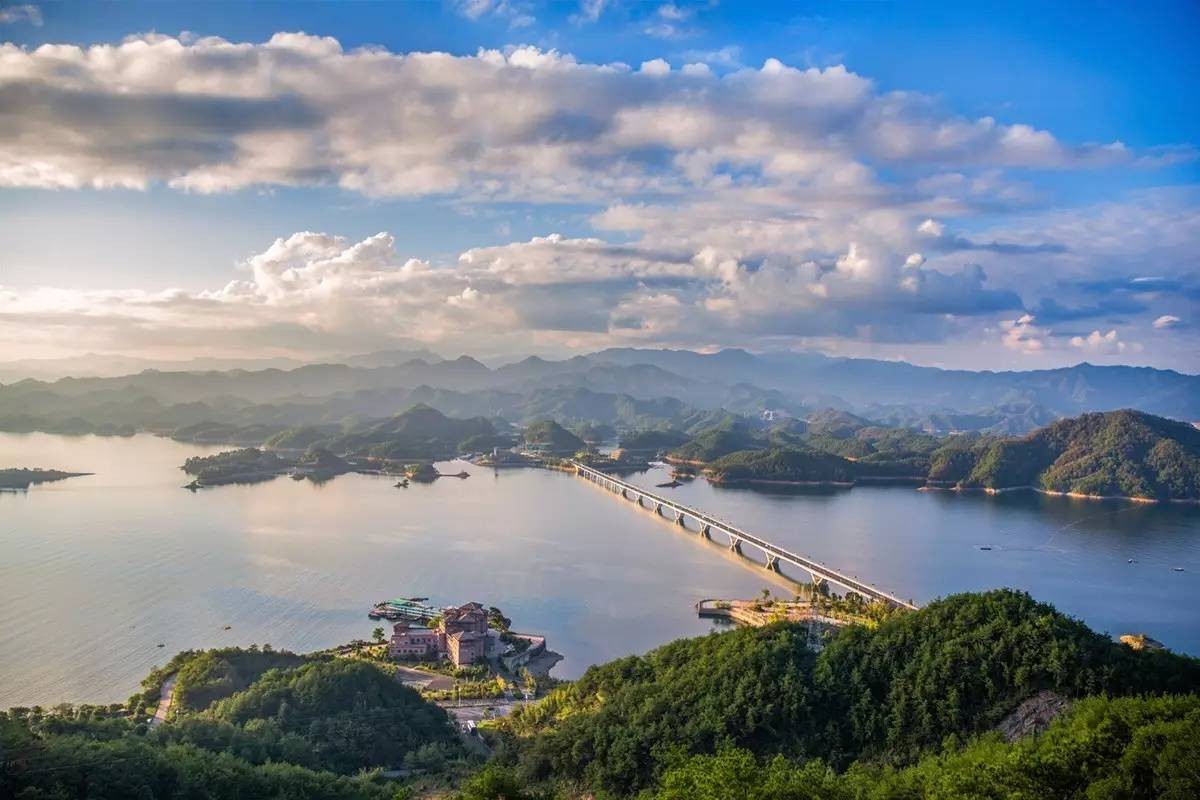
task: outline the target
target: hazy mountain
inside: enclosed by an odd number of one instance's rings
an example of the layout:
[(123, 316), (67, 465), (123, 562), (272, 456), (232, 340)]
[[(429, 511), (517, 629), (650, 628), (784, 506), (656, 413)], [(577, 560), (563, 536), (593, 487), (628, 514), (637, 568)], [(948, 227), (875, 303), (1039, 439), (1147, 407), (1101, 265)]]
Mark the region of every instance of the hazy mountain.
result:
[(348, 366), (369, 368), (397, 366), (417, 360), (423, 361), (427, 363), (434, 363), (444, 360), (441, 356), (427, 349), (393, 349), (343, 357), (329, 360), (335, 363), (340, 363)]
[(289, 358), (198, 358), (179, 360), (154, 360), (110, 354), (89, 353), (84, 355), (53, 359), (24, 359), (0, 363), (0, 385), (28, 379), (51, 381), (66, 377), (118, 377), (152, 369), (162, 371), (205, 371), (242, 369), (257, 370), (273, 368), (280, 369), (292, 369), (306, 362)]
[[(1062, 416), (1127, 407), (1188, 421), (1200, 418), (1200, 377), (1165, 370), (1090, 365), (1026, 372), (966, 372), (860, 359), (839, 359), (804, 353), (752, 354), (735, 349), (706, 355), (687, 351), (618, 349), (554, 362), (534, 357), (493, 369), (468, 356), (430, 361), (420, 358), (378, 366), (308, 364), (289, 369), (189, 371), (147, 370), (117, 377), (72, 377), (51, 381), (23, 380), (0, 387), (0, 426), (7, 430), (88, 430), (88, 425), (115, 425), (164, 430), (200, 422), (293, 426), (382, 418), (421, 401), (455, 416), (499, 416), (516, 421), (546, 416), (567, 423), (596, 423), (625, 427), (692, 427), (700, 418), (730, 412), (769, 419), (804, 418), (818, 408), (833, 408), (879, 422), (939, 433), (972, 430), (1021, 434)], [(415, 351), (390, 351), (361, 357), (366, 364), (402, 360)]]
[[(1085, 363), (1060, 369), (1004, 372), (952, 370), (867, 359), (834, 358), (810, 353), (774, 353), (755, 355), (737, 349), (710, 354), (673, 350), (609, 349), (594, 354), (590, 357), (626, 365), (648, 364), (691, 377), (727, 383), (745, 382), (765, 390), (778, 390), (810, 405), (861, 408), (874, 404), (899, 404), (965, 411), (1014, 404), (1038, 405), (1059, 416), (1129, 407), (1188, 421), (1200, 419), (1200, 376), (1146, 367), (1100, 366)], [(831, 398), (839, 398), (843, 403), (827, 402)]]

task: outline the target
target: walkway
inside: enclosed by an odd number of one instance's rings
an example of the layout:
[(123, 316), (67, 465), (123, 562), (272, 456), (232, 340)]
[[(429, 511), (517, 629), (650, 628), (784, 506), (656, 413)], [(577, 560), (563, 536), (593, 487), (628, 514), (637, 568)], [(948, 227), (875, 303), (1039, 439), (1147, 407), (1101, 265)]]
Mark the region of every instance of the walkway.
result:
[(173, 701), (174, 690), (177, 677), (177, 673), (173, 673), (164, 682), (160, 691), (160, 701), (153, 717), (148, 721), (151, 728), (156, 727), (167, 720), (171, 705)]

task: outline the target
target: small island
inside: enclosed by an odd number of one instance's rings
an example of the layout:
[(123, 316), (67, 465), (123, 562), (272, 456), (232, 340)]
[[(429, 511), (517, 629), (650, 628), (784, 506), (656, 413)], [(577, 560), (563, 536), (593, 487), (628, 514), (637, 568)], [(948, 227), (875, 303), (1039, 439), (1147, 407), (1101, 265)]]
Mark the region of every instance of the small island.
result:
[(238, 449), (207, 456), (189, 457), (182, 466), (183, 471), (195, 478), (186, 488), (193, 489), (232, 483), (253, 483), (269, 480), (292, 469), (294, 464), (273, 453), (255, 448)]
[(79, 477), (93, 474), (84, 472), (69, 472), (51, 469), (31, 468), (2, 468), (0, 472), (0, 490), (24, 490), (35, 484), (54, 482), (74, 477)]

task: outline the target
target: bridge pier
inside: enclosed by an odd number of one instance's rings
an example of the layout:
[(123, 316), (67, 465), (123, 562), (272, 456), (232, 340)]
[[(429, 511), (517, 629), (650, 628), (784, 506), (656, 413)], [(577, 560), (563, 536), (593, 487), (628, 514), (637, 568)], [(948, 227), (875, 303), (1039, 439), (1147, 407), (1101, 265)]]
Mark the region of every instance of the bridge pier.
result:
[(810, 559), (787, 550), (675, 501), (643, 490), (637, 486), (577, 462), (572, 462), (576, 473), (626, 499), (687, 530), (686, 517), (691, 516), (697, 521), (698, 535), (710, 541), (714, 541), (713, 530), (717, 531), (728, 540), (728, 550), (743, 556), (743, 545), (748, 544), (764, 554), (766, 569), (780, 573), (782, 561), (811, 574), (813, 591), (819, 593), (828, 593), (830, 585), (835, 585), (866, 598), (901, 608), (916, 609), (915, 604), (878, 589), (854, 576), (836, 571)]

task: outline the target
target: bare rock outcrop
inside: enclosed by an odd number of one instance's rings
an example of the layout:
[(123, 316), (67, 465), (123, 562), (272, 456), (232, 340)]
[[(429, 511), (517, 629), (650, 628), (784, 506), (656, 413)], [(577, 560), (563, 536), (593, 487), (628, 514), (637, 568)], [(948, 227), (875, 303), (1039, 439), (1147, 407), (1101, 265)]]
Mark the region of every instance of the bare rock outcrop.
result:
[(1045, 690), (1024, 701), (997, 726), (1005, 741), (1011, 742), (1029, 735), (1040, 733), (1047, 729), (1052, 721), (1070, 706), (1069, 700), (1051, 691)]

